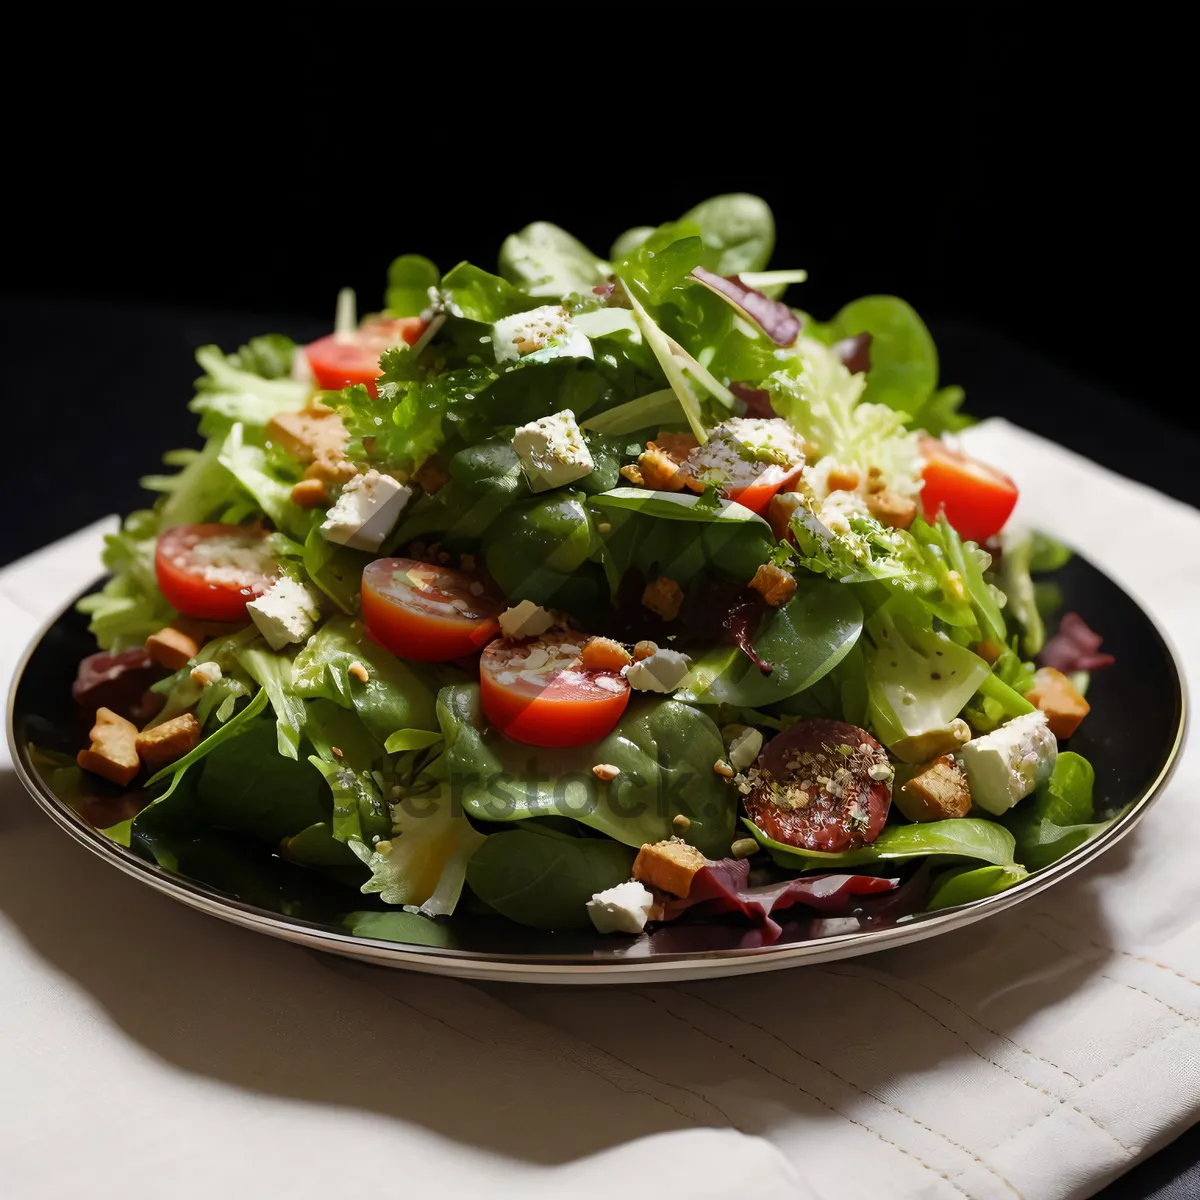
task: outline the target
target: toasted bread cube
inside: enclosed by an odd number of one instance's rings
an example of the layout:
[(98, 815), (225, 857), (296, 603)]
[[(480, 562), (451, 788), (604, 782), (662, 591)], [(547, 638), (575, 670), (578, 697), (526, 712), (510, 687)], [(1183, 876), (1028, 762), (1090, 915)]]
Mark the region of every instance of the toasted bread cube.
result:
[(330, 453), (343, 458), (347, 441), (347, 432), (340, 417), (333, 409), (319, 402), (312, 402), (302, 410), (277, 413), (266, 425), (266, 436), (301, 463), (311, 463)]
[(151, 635), (145, 642), (145, 648), (155, 663), (171, 671), (177, 671), (198, 654), (199, 646), (196, 640), (180, 630), (168, 626)]
[(592, 637), (582, 647), (581, 665), (587, 670), (600, 671), (619, 671), (632, 661), (632, 657), (622, 645), (614, 640), (604, 637)]
[(643, 844), (635, 860), (632, 877), (646, 885), (685, 899), (689, 894), (693, 878), (699, 870), (705, 866), (707, 861), (703, 853), (695, 847), (679, 841), (665, 841), (654, 844)]
[(884, 525), (899, 529), (908, 529), (916, 517), (917, 505), (915, 500), (902, 496), (893, 490), (885, 487), (881, 490), (869, 493), (867, 497), (867, 505), (869, 512)]
[(621, 467), (619, 472), (620, 476), (628, 481), (634, 486), (644, 486), (644, 481), (641, 470), (637, 465), (630, 464)]
[(201, 727), (196, 717), (189, 712), (136, 734), (136, 751), (149, 766), (158, 767), (174, 761), (188, 753), (199, 743), (201, 736)]
[(1090, 710), (1090, 706), (1069, 678), (1055, 668), (1043, 667), (1036, 671), (1034, 678), (1034, 687), (1024, 695), (1029, 702), (1046, 714), (1049, 728), (1057, 739), (1067, 739), (1073, 734)]
[(291, 493), (291, 500), (302, 508), (314, 508), (325, 504), (329, 500), (325, 481), (317, 478), (305, 478), (293, 486)]
[(141, 766), (136, 746), (138, 731), (134, 724), (107, 708), (101, 707), (96, 710), (95, 724), (90, 732), (90, 749), (78, 751), (77, 762), (81, 768), (123, 786), (128, 785), (137, 774)]
[(642, 596), (642, 604), (667, 622), (673, 620), (678, 616), (683, 600), (683, 592), (677, 583), (665, 576), (661, 576), (646, 586)]
[(796, 580), (789, 572), (771, 563), (766, 563), (759, 567), (749, 586), (760, 593), (770, 607), (780, 607), (793, 597), (797, 590)]
[(970, 788), (966, 774), (949, 755), (943, 755), (929, 762), (918, 766), (906, 781), (895, 790), (893, 797), (896, 806), (907, 819), (916, 822), (965, 817), (971, 806)]
[(798, 492), (778, 492), (769, 501), (766, 516), (776, 540), (788, 540), (791, 536), (790, 522), (793, 515), (804, 503), (804, 497)]
[(651, 489), (675, 492), (682, 491), (687, 485), (688, 473), (670, 456), (653, 442), (649, 442), (646, 450), (639, 456), (638, 463), (644, 484)]
[(430, 458), (416, 471), (413, 477), (413, 482), (420, 486), (423, 492), (427, 494), (433, 494), (437, 492), (449, 482), (452, 476), (434, 459)]
[(994, 664), (1004, 651), (1004, 647), (992, 639), (986, 638), (972, 646), (973, 651), (990, 664)]
[(653, 444), (676, 462), (682, 464), (699, 444), (695, 437), (689, 433), (681, 433), (665, 431), (660, 431)]
[(860, 481), (860, 474), (856, 468), (837, 465), (830, 470), (827, 476), (827, 484), (829, 492), (838, 491), (853, 491), (858, 488)]

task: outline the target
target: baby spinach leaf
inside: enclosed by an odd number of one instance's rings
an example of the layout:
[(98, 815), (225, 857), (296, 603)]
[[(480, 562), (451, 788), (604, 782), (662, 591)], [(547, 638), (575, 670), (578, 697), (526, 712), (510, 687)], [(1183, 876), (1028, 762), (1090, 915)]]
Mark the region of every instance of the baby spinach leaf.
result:
[(421, 914), (394, 910), (385, 912), (361, 911), (348, 913), (342, 922), (353, 936), (400, 943), (452, 948), (457, 947), (457, 940), (452, 932), (446, 925), (440, 924)]
[[(297, 697), (329, 699), (344, 709), (353, 708), (369, 733), (381, 745), (395, 729), (437, 729), (434, 695), (411, 668), (369, 638), (362, 623), (340, 614), (327, 620), (294, 658), (292, 686)], [(357, 662), (367, 668), (368, 679), (364, 682), (349, 674), (349, 667)]]
[(417, 316), (430, 305), (429, 290), (438, 286), (441, 276), (435, 264), (424, 256), (410, 254), (401, 256), (394, 260), (389, 267), (386, 303), (388, 312), (395, 317)]
[(978, 859), (996, 865), (1008, 865), (1014, 862), (1015, 843), (1011, 833), (996, 822), (974, 818), (960, 818), (885, 828), (875, 842), (857, 849), (838, 853), (808, 851), (774, 841), (750, 820), (744, 818), (743, 823), (779, 866), (798, 870), (831, 869), (935, 855)]
[[(725, 751), (718, 728), (705, 713), (689, 705), (663, 698), (635, 697), (617, 727), (606, 738), (586, 746), (556, 749), (538, 748), (511, 741), (489, 726), (480, 709), (478, 684), (448, 686), (439, 694), (438, 707), (446, 742), (448, 781), (454, 800), (474, 819), (493, 822), (519, 821), (533, 817), (567, 817), (633, 847), (674, 836), (673, 819), (678, 813), (689, 817), (688, 839), (711, 857), (724, 857), (731, 844), (737, 805), (737, 792), (712, 770)], [(600, 763), (616, 766), (621, 773), (611, 781), (599, 780), (591, 768)]]
[(1020, 860), (1032, 871), (1051, 864), (1108, 827), (1112, 819), (1095, 822), (1093, 801), (1094, 771), (1087, 759), (1073, 751), (1063, 751), (1058, 755), (1051, 778), (1006, 815), (1003, 822), (1015, 837)]
[(505, 239), (499, 254), (500, 275), (532, 297), (561, 298), (571, 293), (586, 293), (596, 286), (604, 283), (611, 270), (610, 265), (591, 252), (582, 242), (556, 225), (546, 222), (535, 222)]
[(500, 319), (535, 307), (528, 296), (503, 278), (489, 273), (467, 262), (461, 262), (442, 278), (442, 288), (448, 308), (456, 316), (482, 323), (493, 324)]
[(775, 668), (767, 676), (735, 646), (715, 646), (696, 661), (678, 699), (695, 703), (760, 707), (780, 701), (806, 689), (830, 672), (849, 652), (861, 633), (863, 617), (861, 606), (850, 588), (814, 578), (803, 580), (797, 593), (783, 608), (766, 610), (751, 643), (756, 653)]
[(548, 837), (540, 832), (520, 828), (490, 836), (476, 851), (467, 867), (467, 880), (474, 894), (502, 915), (522, 925), (546, 929), (584, 928), (590, 925), (586, 907), (593, 894), (629, 880), (635, 853), (631, 848), (605, 839)]
[(952, 907), (999, 894), (1027, 876), (1029, 872), (1021, 864), (1004, 864), (974, 868), (969, 866), (955, 867), (938, 875), (934, 881), (924, 911), (933, 911)]
[(839, 311), (828, 326), (833, 342), (868, 331), (872, 336), (870, 351), (871, 366), (866, 379), (864, 401), (883, 404), (917, 418), (933, 393), (938, 379), (938, 359), (935, 344), (924, 323), (912, 307), (898, 297), (876, 294), (852, 301)]
[(354, 615), (358, 610), (362, 571), (372, 559), (371, 555), (329, 541), (319, 532), (319, 526), (314, 525), (305, 542), (302, 564), (309, 577), (345, 614)]
[(434, 745), (442, 740), (440, 733), (414, 729), (401, 729), (389, 735), (384, 744), (384, 749), (389, 753), (398, 753), (416, 749), (423, 749)]
[(261, 718), (253, 722), (242, 736), (221, 744), (206, 759), (196, 787), (197, 815), (204, 825), (241, 832), (273, 845), (283, 838), (328, 818), (330, 804), (319, 779), (305, 764), (279, 754), (274, 723)]
[(742, 192), (711, 197), (685, 213), (681, 220), (698, 225), (704, 246), (700, 264), (721, 276), (765, 270), (774, 249), (775, 239), (775, 222), (769, 205), (759, 197)]
[(357, 867), (359, 861), (349, 846), (334, 837), (329, 822), (321, 821), (305, 828), (293, 835), (284, 839), (280, 847), (281, 856), (290, 861), (315, 866), (338, 867)]

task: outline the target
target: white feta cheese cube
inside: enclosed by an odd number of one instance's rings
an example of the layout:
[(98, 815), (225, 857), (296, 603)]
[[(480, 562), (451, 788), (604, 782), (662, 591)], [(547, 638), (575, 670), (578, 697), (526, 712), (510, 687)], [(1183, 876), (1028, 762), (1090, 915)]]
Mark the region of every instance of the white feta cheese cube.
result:
[(320, 613), (320, 600), (311, 589), (288, 576), (281, 576), (265, 594), (247, 604), (247, 610), (256, 627), (273, 650), (280, 650), (287, 644), (305, 642), (311, 636)]
[(566, 310), (560, 305), (546, 305), (502, 319), (492, 325), (492, 343), (497, 363), (502, 364), (529, 357), (539, 360), (562, 357), (585, 358), (594, 357), (590, 339), (573, 325)]
[(498, 618), (501, 630), (505, 637), (516, 639), (534, 637), (546, 632), (554, 623), (554, 615), (527, 599), (505, 610)]
[(199, 663), (191, 670), (190, 675), (192, 682), (198, 686), (203, 687), (218, 681), (222, 678), (222, 669), (218, 663), (209, 661)]
[(533, 492), (545, 491), (580, 480), (594, 470), (594, 462), (572, 411), (567, 409), (519, 427), (514, 434), (512, 444)]
[(320, 528), (321, 534), (329, 541), (358, 550), (376, 551), (394, 527), (412, 495), (412, 490), (390, 476), (372, 469), (348, 482)]
[(973, 804), (995, 815), (1001, 815), (1051, 777), (1057, 757), (1057, 742), (1050, 730), (1044, 713), (1036, 711), (1015, 718), (991, 733), (968, 741), (956, 754), (968, 777)]
[(587, 904), (588, 915), (597, 931), (601, 933), (612, 933), (616, 932), (638, 935), (644, 930), (654, 898), (651, 892), (639, 881), (628, 881), (595, 894)]
[(687, 655), (677, 651), (666, 649), (659, 649), (649, 656), (633, 663), (624, 669), (625, 678), (633, 690), (664, 693), (673, 691), (680, 687), (689, 673), (691, 661)]

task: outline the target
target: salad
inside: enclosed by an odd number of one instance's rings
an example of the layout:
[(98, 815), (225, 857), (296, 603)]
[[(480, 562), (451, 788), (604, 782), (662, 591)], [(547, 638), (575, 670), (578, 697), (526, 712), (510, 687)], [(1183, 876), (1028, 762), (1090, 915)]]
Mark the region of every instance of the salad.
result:
[(415, 254), (392, 262), (382, 311), (359, 318), (353, 293), (340, 294), (333, 332), (305, 347), (272, 333), (229, 353), (204, 346), (194, 400), (203, 447), (165, 455), (172, 472), (142, 481), (158, 498), (106, 542), (107, 583), (79, 604), (101, 649), (82, 662), (73, 692), (90, 734), (77, 766), (126, 799), (128, 816), (104, 833), (162, 866), (187, 873), (195, 847), (218, 832), (250, 848), (248, 875), (283, 862), (343, 889), (347, 914), (403, 912), (418, 922), (460, 914), (553, 930), (579, 927), (634, 937), (670, 921), (741, 920), (770, 941), (787, 906), (864, 920), (902, 894), (905, 912), (954, 906), (1004, 890), (1097, 833), (1088, 761), (1061, 747), (1087, 715), (1087, 673), (1113, 661), (1076, 613), (1047, 641), (1054, 585), (1034, 577), (1065, 562), (1065, 550), (1008, 522), (1018, 496), (1011, 479), (954, 448), (962, 389), (938, 386), (938, 356), (924, 323), (902, 299), (870, 295), (821, 322), (784, 300), (806, 272), (770, 269), (774, 219), (760, 198), (732, 194), (705, 201), (673, 223), (624, 232), (603, 260), (560, 227), (537, 222), (503, 241), (497, 274), (464, 262), (445, 273)]

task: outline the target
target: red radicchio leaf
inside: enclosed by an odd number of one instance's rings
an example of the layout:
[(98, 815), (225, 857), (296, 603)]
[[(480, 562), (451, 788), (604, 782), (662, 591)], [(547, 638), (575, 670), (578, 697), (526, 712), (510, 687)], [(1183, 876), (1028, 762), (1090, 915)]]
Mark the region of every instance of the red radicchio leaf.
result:
[(765, 676), (773, 672), (773, 664), (763, 659), (753, 648), (753, 638), (759, 624), (765, 604), (760, 600), (745, 600), (731, 609), (723, 622), (724, 627), (728, 632), (733, 642), (754, 664)]
[(91, 721), (99, 707), (106, 707), (127, 718), (143, 718), (137, 722), (144, 725), (166, 698), (145, 694), (150, 686), (170, 673), (155, 665), (145, 649), (138, 647), (116, 654), (102, 652), (87, 656), (80, 662), (76, 679), (72, 686), (72, 697), (79, 706), (83, 719)]
[(743, 283), (737, 275), (723, 277), (697, 265), (691, 275), (699, 282), (727, 300), (758, 325), (775, 344), (786, 347), (794, 344), (801, 328), (801, 322), (785, 303), (773, 299)]
[(1114, 655), (1099, 652), (1104, 638), (1092, 630), (1076, 612), (1067, 612), (1063, 616), (1057, 633), (1047, 641), (1040, 658), (1041, 664), (1069, 674), (1079, 671), (1091, 671), (1112, 665), (1115, 661)]
[(731, 382), (729, 386), (730, 391), (746, 405), (745, 414), (746, 418), (773, 419), (778, 417), (770, 402), (770, 393), (765, 389), (756, 387), (748, 383), (736, 382)]
[(865, 373), (869, 371), (871, 366), (870, 350), (873, 336), (868, 332), (863, 332), (837, 342), (832, 347), (835, 354), (852, 374)]
[(705, 916), (739, 912), (764, 929), (764, 942), (774, 942), (783, 930), (771, 917), (772, 913), (799, 903), (822, 912), (849, 914), (855, 897), (892, 891), (898, 885), (896, 880), (874, 876), (834, 874), (800, 877), (755, 887), (748, 886), (749, 860), (727, 859), (707, 863), (692, 879), (689, 894), (686, 898), (668, 897), (662, 904), (662, 920), (671, 921), (689, 909), (698, 907)]
[(598, 296), (607, 297), (611, 296), (615, 291), (616, 284), (611, 282), (592, 287), (592, 292)]

